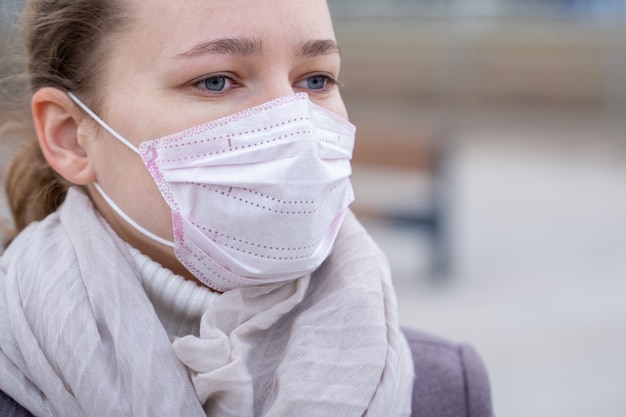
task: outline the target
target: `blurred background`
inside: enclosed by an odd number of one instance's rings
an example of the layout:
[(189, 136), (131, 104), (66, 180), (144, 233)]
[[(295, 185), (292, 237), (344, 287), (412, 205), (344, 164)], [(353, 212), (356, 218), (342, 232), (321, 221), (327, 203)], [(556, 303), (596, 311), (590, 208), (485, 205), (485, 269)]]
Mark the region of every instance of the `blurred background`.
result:
[(491, 376), (495, 414), (501, 417), (626, 416), (626, 0), (329, 0), (343, 57), (343, 94), (352, 120), (358, 127), (353, 176), (357, 197), (354, 208), (391, 260), (402, 324), (473, 344), (482, 355)]
[[(343, 93), (351, 119), (358, 127), (353, 176), (357, 197), (354, 209), (391, 260), (402, 324), (473, 344), (483, 357), (490, 374), (496, 415), (502, 417), (620, 417), (626, 414), (626, 152), (626, 0), (329, 0), (343, 57)], [(0, 0), (0, 70), (3, 77), (20, 71), (21, 65), (14, 38), (20, 0)], [(10, 77), (1, 84), (0, 121), (14, 121), (24, 103), (16, 98), (24, 87), (21, 78)], [(0, 144), (0, 164), (6, 164), (16, 147), (9, 141)]]

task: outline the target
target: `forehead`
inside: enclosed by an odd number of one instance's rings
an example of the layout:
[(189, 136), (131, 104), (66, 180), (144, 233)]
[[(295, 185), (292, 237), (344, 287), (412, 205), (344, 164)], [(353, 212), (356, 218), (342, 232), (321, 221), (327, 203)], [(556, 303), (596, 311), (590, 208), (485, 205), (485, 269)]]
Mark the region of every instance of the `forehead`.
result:
[(313, 39), (335, 39), (326, 0), (186, 0), (182, 1), (160, 0), (143, 1), (134, 0), (132, 9), (133, 23), (126, 34), (130, 39), (126, 39), (144, 52), (152, 51), (163, 58), (176, 56), (203, 42), (223, 38), (241, 38), (262, 39), (265, 46), (289, 47)]

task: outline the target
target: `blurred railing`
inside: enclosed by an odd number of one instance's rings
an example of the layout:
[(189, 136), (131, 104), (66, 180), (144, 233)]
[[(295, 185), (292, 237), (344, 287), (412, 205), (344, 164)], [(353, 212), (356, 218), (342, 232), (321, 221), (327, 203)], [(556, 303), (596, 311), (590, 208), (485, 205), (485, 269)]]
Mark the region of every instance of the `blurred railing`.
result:
[(456, 100), (510, 102), (524, 101), (602, 105), (626, 102), (626, 24), (601, 24), (590, 21), (518, 19), (452, 19), (341, 17), (335, 19), (336, 30), (343, 53), (343, 78), (346, 83), (344, 96), (362, 99), (365, 94), (380, 100), (385, 98), (417, 100)]
[(626, 15), (626, 0), (620, 0), (384, 0), (329, 0), (329, 4), (334, 17), (363, 17), (367, 16), (386, 17), (454, 17), (458, 18), (485, 17), (557, 18), (574, 19), (623, 19)]

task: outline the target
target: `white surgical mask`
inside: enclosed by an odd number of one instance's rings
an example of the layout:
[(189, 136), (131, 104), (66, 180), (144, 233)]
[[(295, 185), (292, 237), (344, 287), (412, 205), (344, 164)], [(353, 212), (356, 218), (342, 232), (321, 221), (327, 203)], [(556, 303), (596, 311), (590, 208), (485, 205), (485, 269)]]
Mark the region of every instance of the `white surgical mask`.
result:
[(139, 149), (112, 129), (70, 92), (70, 97), (104, 128), (140, 156), (159, 188), (172, 213), (174, 243), (164, 240), (139, 225), (118, 207), (96, 183), (97, 188), (111, 207), (131, 225), (146, 236), (172, 247), (178, 260), (199, 280), (215, 290), (224, 291), (239, 287), (292, 280), (308, 274), (321, 265), (330, 252), (348, 207), (354, 198), (349, 177), (351, 173), (350, 161), (354, 145), (355, 129), (347, 120), (311, 102), (306, 92), (280, 98), (223, 118), (155, 140), (141, 142)]

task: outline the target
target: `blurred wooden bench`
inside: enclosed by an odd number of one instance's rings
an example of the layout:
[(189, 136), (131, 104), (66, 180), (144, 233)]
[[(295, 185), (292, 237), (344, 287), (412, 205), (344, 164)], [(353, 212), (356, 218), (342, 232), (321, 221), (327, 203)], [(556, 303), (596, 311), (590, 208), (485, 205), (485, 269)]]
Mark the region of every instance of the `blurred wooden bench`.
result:
[(441, 61), (440, 50), (429, 37), (406, 33), (406, 24), (400, 31), (397, 22), (370, 21), (366, 19), (344, 19), (336, 23), (338, 41), (342, 49), (342, 70), (340, 78), (344, 84), (342, 92), (351, 121), (357, 126), (357, 138), (353, 160), (353, 182), (357, 196), (352, 208), (360, 218), (386, 219), (402, 227), (410, 227), (427, 234), (430, 245), (430, 269), (433, 276), (447, 276), (451, 269), (452, 262), (449, 226), (450, 184), (448, 164), (451, 148), (448, 137), (415, 107), (420, 102), (436, 96), (442, 85), (442, 76), (439, 66)]
[(392, 108), (386, 111), (378, 110), (375, 117), (365, 110), (351, 112), (351, 121), (357, 125), (357, 137), (353, 159), (353, 184), (357, 195), (352, 208), (360, 219), (385, 219), (400, 227), (410, 227), (425, 232), (428, 236), (430, 248), (430, 272), (433, 277), (446, 277), (451, 269), (451, 255), (449, 209), (451, 190), (449, 167), (451, 144), (442, 131), (416, 127), (411, 121), (396, 119)]

